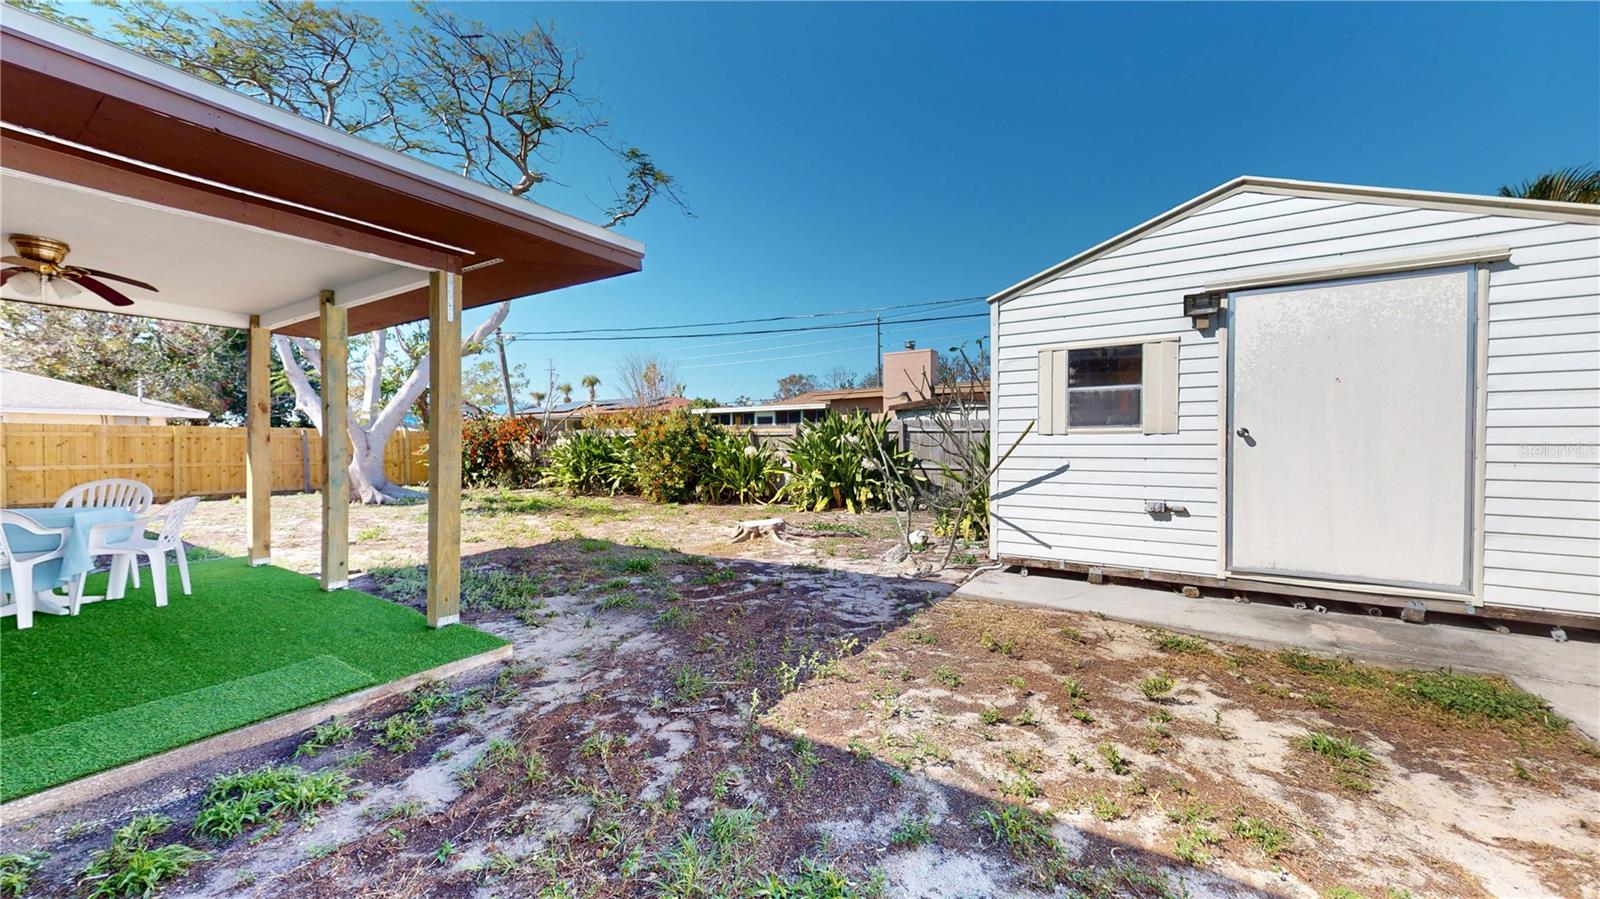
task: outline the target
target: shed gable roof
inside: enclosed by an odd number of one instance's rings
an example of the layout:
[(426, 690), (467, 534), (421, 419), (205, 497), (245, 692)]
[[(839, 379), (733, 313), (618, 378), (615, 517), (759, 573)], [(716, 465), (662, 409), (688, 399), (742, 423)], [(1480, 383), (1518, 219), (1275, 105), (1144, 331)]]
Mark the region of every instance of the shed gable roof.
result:
[(1600, 206), (1540, 200), (1304, 181), (1247, 176), (1240, 176), (990, 296), (988, 303), (1000, 303), (1053, 279), (1148, 234), (1237, 194), (1254, 192), (1302, 197), (1336, 199), (1545, 219), (1556, 221), (1600, 223)]

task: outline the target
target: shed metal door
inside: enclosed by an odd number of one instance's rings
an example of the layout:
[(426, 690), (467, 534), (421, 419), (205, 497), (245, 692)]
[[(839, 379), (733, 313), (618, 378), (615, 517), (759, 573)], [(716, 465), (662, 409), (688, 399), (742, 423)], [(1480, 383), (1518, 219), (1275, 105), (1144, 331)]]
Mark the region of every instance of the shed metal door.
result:
[(1229, 298), (1228, 561), (1231, 572), (1280, 575), (1467, 592), (1469, 588), (1475, 308), (1475, 279), (1470, 269), (1457, 268), (1233, 293)]

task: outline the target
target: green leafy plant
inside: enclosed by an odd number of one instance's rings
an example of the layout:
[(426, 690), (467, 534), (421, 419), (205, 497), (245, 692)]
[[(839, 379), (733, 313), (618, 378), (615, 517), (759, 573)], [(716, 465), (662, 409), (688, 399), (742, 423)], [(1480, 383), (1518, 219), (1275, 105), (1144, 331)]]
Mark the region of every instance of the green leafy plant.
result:
[(41, 851), (33, 850), (24, 853), (11, 852), (0, 855), (0, 896), (21, 897), (27, 894), (27, 889), (35, 873), (50, 855)]
[(1519, 689), (1498, 678), (1435, 671), (1417, 674), (1412, 680), (1408, 691), (1413, 697), (1453, 715), (1464, 718), (1481, 717), (1493, 720), (1529, 723), (1557, 732), (1567, 729), (1568, 721), (1548, 711), (1548, 705), (1542, 698)]
[(910, 454), (900, 450), (895, 439), (889, 435), (886, 419), (861, 414), (841, 415), (831, 413), (823, 419), (803, 423), (788, 447), (788, 462), (791, 475), (782, 494), (788, 500), (813, 511), (842, 508), (858, 513), (885, 507), (889, 500), (889, 485), (912, 479), (914, 461)]
[(305, 815), (319, 807), (336, 804), (344, 800), (353, 780), (337, 768), (309, 774), (297, 766), (266, 766), (250, 771), (240, 770), (218, 775), (208, 788), (192, 829), (195, 834), (221, 841), (234, 837), (251, 827), (282, 814)]
[(1232, 824), (1232, 831), (1234, 835), (1251, 843), (1268, 859), (1276, 858), (1291, 844), (1291, 836), (1287, 830), (1262, 819), (1243, 815)]
[(1141, 684), (1141, 691), (1147, 699), (1153, 702), (1161, 701), (1165, 696), (1171, 692), (1175, 685), (1175, 681), (1171, 676), (1164, 673), (1158, 673), (1146, 677)]
[(95, 852), (81, 874), (80, 883), (89, 899), (110, 899), (116, 897), (151, 896), (162, 882), (181, 875), (195, 864), (210, 858), (208, 854), (179, 842), (153, 848), (150, 842), (171, 828), (172, 820), (162, 814), (138, 816), (114, 832), (110, 847)]
[(702, 498), (711, 502), (768, 503), (777, 498), (785, 471), (781, 457), (753, 434), (740, 435), (723, 429), (711, 445), (711, 466), (702, 485)]
[(1354, 792), (1370, 792), (1373, 788), (1371, 774), (1377, 766), (1377, 759), (1367, 750), (1351, 739), (1320, 732), (1313, 732), (1294, 738), (1291, 742), (1295, 748), (1323, 757), (1332, 767), (1332, 778), (1337, 785)]
[(918, 846), (932, 841), (933, 837), (930, 828), (930, 819), (926, 816), (903, 815), (891, 831), (890, 836), (891, 845), (898, 848), (906, 848)]
[(554, 442), (547, 451), (544, 483), (573, 494), (613, 495), (633, 491), (635, 481), (632, 443), (627, 437), (602, 431), (589, 430), (571, 433)]
[(332, 746), (343, 743), (354, 733), (352, 728), (336, 718), (315, 726), (308, 737), (297, 748), (293, 756), (315, 755)]
[(679, 703), (690, 704), (698, 700), (708, 692), (712, 685), (710, 680), (699, 668), (684, 663), (674, 670), (674, 686)]

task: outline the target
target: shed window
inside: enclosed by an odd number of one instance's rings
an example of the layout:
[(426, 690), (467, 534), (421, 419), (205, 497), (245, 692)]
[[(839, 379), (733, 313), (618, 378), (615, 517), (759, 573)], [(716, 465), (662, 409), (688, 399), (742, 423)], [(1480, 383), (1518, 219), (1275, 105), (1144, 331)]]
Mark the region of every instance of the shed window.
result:
[(1046, 349), (1039, 352), (1038, 409), (1037, 431), (1042, 434), (1065, 434), (1072, 430), (1115, 429), (1136, 430), (1148, 434), (1177, 433), (1178, 341), (1172, 337), (1145, 341), (1127, 341)]
[(1067, 355), (1067, 407), (1069, 428), (1139, 427), (1141, 422), (1141, 399), (1143, 344), (1071, 349)]

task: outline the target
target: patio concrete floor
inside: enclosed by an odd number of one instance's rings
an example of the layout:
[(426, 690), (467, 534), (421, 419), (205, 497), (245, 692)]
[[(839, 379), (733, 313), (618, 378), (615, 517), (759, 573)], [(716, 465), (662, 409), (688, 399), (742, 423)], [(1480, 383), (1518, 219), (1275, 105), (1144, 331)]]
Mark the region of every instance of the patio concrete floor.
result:
[(1245, 603), (1206, 597), (1188, 600), (1167, 585), (1090, 584), (1085, 580), (1059, 574), (1034, 572), (1028, 578), (1009, 570), (985, 573), (960, 589), (956, 595), (976, 599), (1102, 614), (1109, 618), (1263, 648), (1298, 648), (1313, 652), (1346, 656), (1358, 661), (1420, 669), (1448, 668), (1460, 671), (1500, 674), (1549, 701), (1554, 711), (1567, 718), (1591, 740), (1600, 741), (1600, 645), (1591, 634), (1573, 632), (1571, 641), (1559, 644), (1544, 631), (1500, 634), (1478, 623), (1441, 622), (1433, 615), (1425, 625), (1408, 624), (1392, 617), (1374, 617), (1336, 612), (1322, 614), (1267, 602)]

